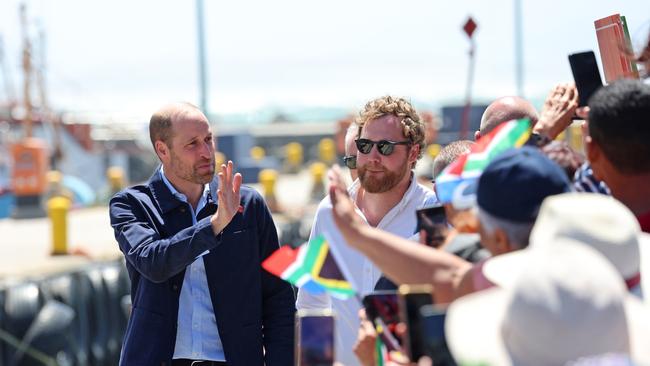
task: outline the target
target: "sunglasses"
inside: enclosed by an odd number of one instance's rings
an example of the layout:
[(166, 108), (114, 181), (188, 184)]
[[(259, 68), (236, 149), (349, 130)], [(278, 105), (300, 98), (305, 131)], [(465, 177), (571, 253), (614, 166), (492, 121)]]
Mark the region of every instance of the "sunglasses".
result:
[(343, 157), (343, 160), (347, 168), (352, 169), (356, 169), (357, 167), (357, 162), (356, 155), (348, 155)]
[(374, 141), (367, 139), (357, 139), (355, 141), (358, 151), (364, 154), (369, 154), (373, 146), (377, 144), (377, 149), (379, 153), (385, 156), (388, 156), (392, 154), (396, 145), (411, 145), (411, 142), (407, 140), (398, 142), (386, 140)]

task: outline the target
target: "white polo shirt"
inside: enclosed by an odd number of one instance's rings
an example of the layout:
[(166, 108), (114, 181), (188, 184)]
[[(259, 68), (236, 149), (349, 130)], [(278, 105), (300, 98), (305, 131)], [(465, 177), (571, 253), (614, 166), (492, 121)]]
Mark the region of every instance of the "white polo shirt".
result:
[[(345, 266), (350, 276), (349, 280), (361, 297), (373, 291), (375, 285), (382, 273), (371, 261), (347, 244), (333, 221), (331, 201), (328, 195), (319, 204), (311, 230), (310, 239), (328, 233), (330, 249), (341, 266)], [(355, 297), (344, 301), (331, 297), (327, 294), (315, 295), (299, 290), (296, 305), (297, 309), (333, 309), (336, 314), (336, 360), (348, 366), (357, 365), (358, 361), (351, 350), (356, 340), (359, 326), (358, 311), (362, 306)], [(417, 183), (416, 179), (412, 176), (411, 183), (401, 201), (384, 216), (376, 227), (404, 238), (410, 238), (414, 233), (416, 226), (416, 216), (415, 211), (420, 208), (437, 202), (434, 191)], [(356, 180), (348, 190), (351, 197), (355, 201), (360, 185), (359, 180)], [(357, 213), (367, 222), (362, 212), (358, 208)]]

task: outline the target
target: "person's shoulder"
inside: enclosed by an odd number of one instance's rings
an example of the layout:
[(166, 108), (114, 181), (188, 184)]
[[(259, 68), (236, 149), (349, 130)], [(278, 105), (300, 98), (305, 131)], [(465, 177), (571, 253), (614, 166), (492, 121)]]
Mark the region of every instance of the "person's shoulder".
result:
[(423, 206), (432, 204), (437, 203), (437, 196), (433, 190), (419, 183), (417, 183), (415, 187), (413, 192), (412, 199), (419, 202)]
[(332, 209), (332, 205), (330, 197), (330, 195), (326, 195), (319, 203), (317, 207), (317, 212), (328, 210), (330, 210)]
[(118, 192), (112, 197), (111, 201), (117, 199), (121, 199), (129, 197), (140, 197), (149, 196), (150, 191), (151, 191), (150, 187), (148, 183), (144, 183), (130, 186)]

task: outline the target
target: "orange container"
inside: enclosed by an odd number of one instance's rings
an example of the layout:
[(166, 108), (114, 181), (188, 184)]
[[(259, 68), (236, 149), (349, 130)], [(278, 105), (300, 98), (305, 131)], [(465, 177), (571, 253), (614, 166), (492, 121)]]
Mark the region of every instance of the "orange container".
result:
[(12, 146), (13, 169), (12, 172), (12, 188), (16, 196), (26, 196), (41, 195), (45, 193), (47, 188), (47, 183), (46, 174), (49, 169), (49, 165), (47, 147), (44, 141), (36, 138), (28, 138)]

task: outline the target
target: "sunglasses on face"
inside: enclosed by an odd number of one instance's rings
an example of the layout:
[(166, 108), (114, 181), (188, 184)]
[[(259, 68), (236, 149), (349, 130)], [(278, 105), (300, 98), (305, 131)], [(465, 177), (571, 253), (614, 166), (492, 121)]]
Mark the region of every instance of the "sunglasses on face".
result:
[(357, 139), (355, 141), (358, 151), (364, 154), (369, 154), (373, 146), (377, 144), (377, 149), (379, 153), (385, 156), (388, 156), (392, 154), (396, 145), (411, 145), (411, 142), (407, 140), (403, 141), (392, 141), (386, 140), (374, 141), (367, 139)]
[(346, 166), (350, 169), (356, 169), (357, 167), (357, 162), (356, 155), (348, 155), (343, 157), (343, 160)]

